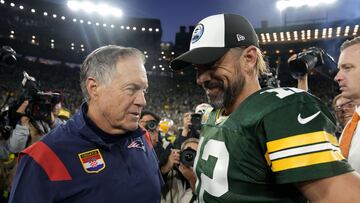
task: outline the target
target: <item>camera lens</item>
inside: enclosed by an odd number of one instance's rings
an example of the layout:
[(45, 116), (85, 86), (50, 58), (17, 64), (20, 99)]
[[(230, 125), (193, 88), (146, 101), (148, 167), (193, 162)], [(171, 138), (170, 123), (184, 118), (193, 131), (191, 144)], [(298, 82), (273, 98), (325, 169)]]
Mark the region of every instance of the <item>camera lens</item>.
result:
[(192, 154), (188, 153), (190, 154), (185, 154), (185, 160), (188, 161), (192, 161), (194, 158), (193, 154)]
[(158, 125), (158, 122), (155, 120), (150, 120), (149, 122), (148, 120), (145, 126), (145, 129), (149, 131), (155, 131)]
[(196, 155), (196, 151), (190, 148), (188, 148), (180, 152), (180, 162), (184, 164), (185, 165), (189, 166), (193, 166)]

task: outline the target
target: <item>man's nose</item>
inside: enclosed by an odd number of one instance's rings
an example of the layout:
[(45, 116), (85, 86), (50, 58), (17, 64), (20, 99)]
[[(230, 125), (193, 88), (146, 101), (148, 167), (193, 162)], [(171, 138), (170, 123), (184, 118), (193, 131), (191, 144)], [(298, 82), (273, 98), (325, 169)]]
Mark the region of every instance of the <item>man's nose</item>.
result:
[(135, 104), (140, 106), (142, 107), (146, 106), (145, 92), (141, 91), (141, 92), (137, 94), (137, 95), (134, 102)]

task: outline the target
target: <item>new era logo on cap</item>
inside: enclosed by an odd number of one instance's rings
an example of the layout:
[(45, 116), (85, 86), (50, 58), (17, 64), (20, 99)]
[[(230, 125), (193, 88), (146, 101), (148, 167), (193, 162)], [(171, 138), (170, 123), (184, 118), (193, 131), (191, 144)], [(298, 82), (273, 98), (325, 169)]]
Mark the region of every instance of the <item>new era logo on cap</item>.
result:
[(237, 39), (238, 41), (242, 41), (245, 40), (245, 37), (239, 34), (236, 34)]
[(182, 69), (193, 64), (206, 64), (215, 61), (224, 55), (230, 48), (253, 45), (259, 47), (257, 36), (252, 26), (247, 19), (242, 16), (234, 14), (219, 14), (217, 15), (209, 16), (199, 22), (193, 32), (190, 44), (190, 50), (176, 58), (171, 63), (171, 68), (174, 70)]

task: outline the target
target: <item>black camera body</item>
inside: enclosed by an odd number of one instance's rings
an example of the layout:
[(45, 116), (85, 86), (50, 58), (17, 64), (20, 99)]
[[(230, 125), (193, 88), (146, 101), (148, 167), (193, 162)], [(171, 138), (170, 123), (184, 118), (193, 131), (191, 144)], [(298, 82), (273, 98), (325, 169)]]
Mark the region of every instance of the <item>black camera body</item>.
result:
[(270, 72), (269, 73), (261, 75), (259, 78), (260, 85), (262, 88), (267, 87), (271, 87), (275, 88), (280, 87), (280, 81), (277, 77), (277, 75), (274, 76), (274, 74)]
[(0, 109), (0, 140), (2, 137), (5, 141), (6, 140), (10, 137), (12, 129), (14, 128), (12, 124), (11, 122), (10, 124), (9, 111), (9, 106), (7, 105)]
[(187, 148), (185, 149), (180, 152), (180, 162), (187, 166), (192, 167), (194, 164), (195, 159), (196, 155), (196, 151), (194, 149), (190, 148)]
[(16, 106), (18, 107), (26, 100), (30, 101), (25, 111), (26, 116), (33, 120), (38, 120), (49, 121), (51, 118), (51, 114), (53, 106), (58, 103), (62, 100), (62, 96), (58, 93), (52, 92), (45, 92), (41, 91), (38, 84), (34, 78), (30, 76), (24, 71), (24, 78), (22, 83), (24, 90), (23, 94), (21, 95), (17, 105)]
[(0, 63), (5, 65), (7, 66), (11, 66), (15, 64), (17, 60), (15, 54), (16, 56), (16, 52), (9, 46), (2, 46), (0, 49)]
[(190, 129), (193, 130), (200, 130), (201, 128), (201, 126), (202, 114), (194, 113), (192, 114), (191, 115), (191, 122)]
[(324, 52), (322, 49), (315, 47), (311, 47), (306, 51), (302, 52), (298, 54), (297, 58), (289, 62), (289, 69), (292, 76), (292, 77), (296, 79), (303, 76), (307, 74), (308, 70), (322, 65), (325, 63), (324, 60)]
[(150, 120), (146, 122), (145, 129), (149, 131), (154, 132), (156, 129), (158, 125), (158, 121), (154, 120)]

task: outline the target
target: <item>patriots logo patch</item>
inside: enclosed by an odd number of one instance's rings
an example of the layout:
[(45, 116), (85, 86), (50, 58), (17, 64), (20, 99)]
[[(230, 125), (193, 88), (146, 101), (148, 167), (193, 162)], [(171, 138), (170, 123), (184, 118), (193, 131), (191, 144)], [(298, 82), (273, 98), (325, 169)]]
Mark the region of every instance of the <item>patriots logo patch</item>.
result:
[(90, 173), (98, 173), (105, 168), (105, 163), (103, 158), (98, 148), (93, 150), (89, 151), (78, 154), (80, 160), (85, 171), (85, 172)]
[(142, 142), (141, 138), (137, 137), (138, 138), (134, 138), (130, 140), (130, 143), (127, 148), (134, 148), (141, 149), (145, 152), (146, 151), (145, 148), (143, 141)]

